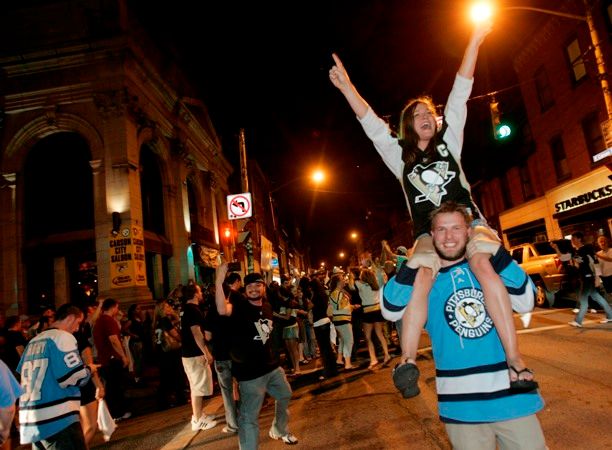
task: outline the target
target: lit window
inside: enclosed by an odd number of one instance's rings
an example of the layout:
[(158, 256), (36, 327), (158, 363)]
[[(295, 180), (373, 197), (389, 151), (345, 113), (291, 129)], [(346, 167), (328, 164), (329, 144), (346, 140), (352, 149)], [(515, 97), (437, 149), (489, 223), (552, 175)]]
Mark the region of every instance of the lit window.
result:
[(566, 55), (568, 59), (569, 64), (571, 68), (572, 78), (575, 83), (579, 81), (586, 76), (586, 70), (583, 59), (581, 50), (577, 39), (574, 39), (566, 48)]

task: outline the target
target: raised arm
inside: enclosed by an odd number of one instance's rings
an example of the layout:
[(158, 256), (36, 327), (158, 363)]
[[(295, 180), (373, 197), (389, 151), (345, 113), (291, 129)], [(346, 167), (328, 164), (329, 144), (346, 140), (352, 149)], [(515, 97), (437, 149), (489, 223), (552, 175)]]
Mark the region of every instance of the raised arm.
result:
[(333, 85), (340, 90), (359, 119), (362, 119), (368, 111), (369, 107), (367, 103), (358, 92), (350, 80), (347, 72), (338, 56), (334, 53), (332, 54), (335, 64), (329, 71), (329, 77)]
[(469, 79), (473, 79), (478, 54), (479, 48), (485, 38), (490, 32), (492, 28), (492, 22), (488, 21), (487, 22), (483, 22), (476, 26), (471, 36), (464, 54), (463, 59), (458, 71), (458, 74), (463, 77)]
[(215, 299), (217, 310), (219, 315), (224, 316), (230, 316), (232, 312), (232, 304), (228, 300), (225, 295), (223, 288), (223, 283), (228, 270), (228, 265), (225, 261), (217, 267), (216, 272), (216, 276), (215, 285), (216, 283)]
[(397, 254), (393, 253), (387, 241), (382, 239), (381, 243), (382, 247), (382, 251), (384, 260), (390, 260), (395, 264), (397, 264)]

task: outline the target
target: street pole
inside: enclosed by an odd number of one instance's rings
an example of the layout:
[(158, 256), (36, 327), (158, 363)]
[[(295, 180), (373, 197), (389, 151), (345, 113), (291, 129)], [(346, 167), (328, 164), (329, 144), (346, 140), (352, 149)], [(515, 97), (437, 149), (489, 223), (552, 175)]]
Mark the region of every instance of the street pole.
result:
[(586, 13), (586, 20), (589, 28), (591, 40), (593, 44), (595, 57), (596, 59), (598, 74), (603, 94), (607, 112), (608, 120), (612, 120), (612, 96), (607, 78), (608, 74), (599, 42), (598, 34), (594, 24), (592, 14), (588, 4), (587, 0), (583, 0), (585, 5)]

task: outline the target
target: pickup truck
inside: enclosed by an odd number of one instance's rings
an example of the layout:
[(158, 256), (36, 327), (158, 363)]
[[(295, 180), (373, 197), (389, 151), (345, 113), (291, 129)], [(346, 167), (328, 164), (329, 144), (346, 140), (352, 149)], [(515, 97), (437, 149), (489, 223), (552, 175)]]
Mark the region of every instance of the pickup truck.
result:
[(567, 300), (570, 304), (576, 301), (574, 288), (572, 289), (570, 277), (566, 274), (565, 268), (552, 247), (547, 241), (541, 242), (523, 244), (511, 247), (510, 252), (513, 258), (532, 279), (537, 289), (535, 301), (535, 305), (541, 307), (549, 307), (562, 300)]

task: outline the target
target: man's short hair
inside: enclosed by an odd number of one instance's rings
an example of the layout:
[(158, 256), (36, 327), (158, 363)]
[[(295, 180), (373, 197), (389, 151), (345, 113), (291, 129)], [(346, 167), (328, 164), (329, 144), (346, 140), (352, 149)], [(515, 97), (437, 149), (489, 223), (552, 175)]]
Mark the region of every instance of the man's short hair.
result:
[(584, 238), (584, 234), (582, 232), (578, 231), (571, 234), (572, 237), (580, 240), (581, 242)]
[(80, 308), (75, 305), (70, 303), (67, 303), (60, 306), (57, 310), (55, 316), (55, 320), (58, 321), (64, 320), (66, 318), (71, 315), (78, 317), (83, 316), (83, 312)]
[[(112, 298), (107, 298), (103, 301), (101, 309), (104, 312), (109, 310), (120, 303), (116, 299)], [(57, 312), (56, 314), (56, 319), (57, 317)]]
[(237, 281), (241, 281), (241, 276), (239, 273), (235, 272), (232, 272), (227, 275), (226, 281), (228, 285), (232, 285), (233, 284)]
[(188, 285), (183, 287), (183, 297), (184, 301), (188, 301), (194, 298), (196, 294), (197, 290), (197, 286), (194, 284), (190, 284)]
[(466, 206), (451, 200), (442, 203), (439, 207), (435, 209), (430, 213), (430, 217), (432, 225), (435, 217), (439, 214), (448, 213), (459, 213), (463, 216), (465, 221), (468, 226), (472, 223), (473, 219)]

